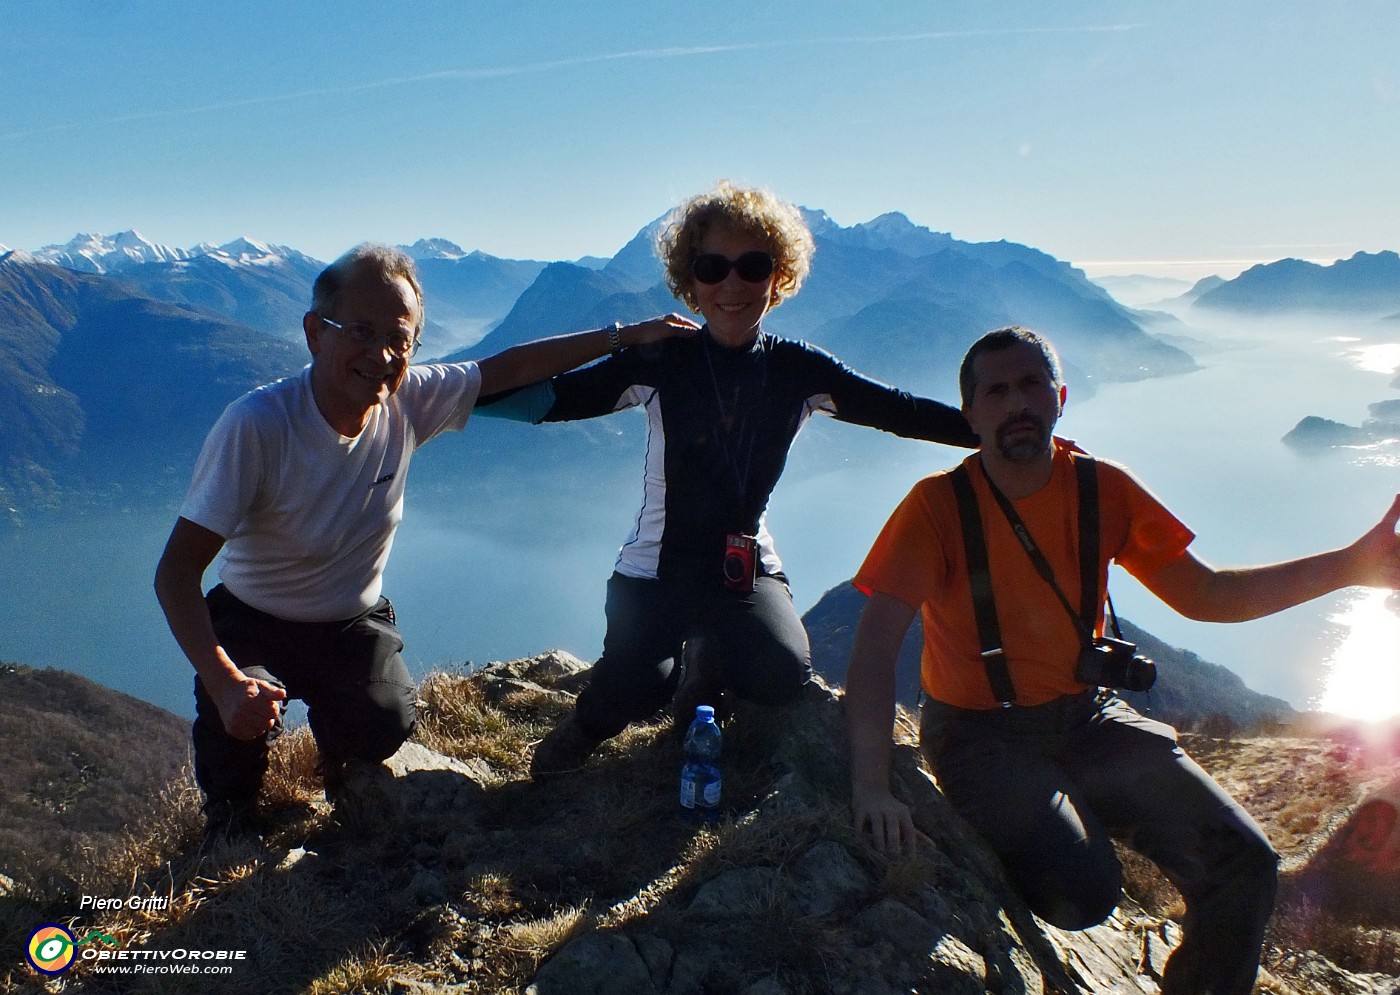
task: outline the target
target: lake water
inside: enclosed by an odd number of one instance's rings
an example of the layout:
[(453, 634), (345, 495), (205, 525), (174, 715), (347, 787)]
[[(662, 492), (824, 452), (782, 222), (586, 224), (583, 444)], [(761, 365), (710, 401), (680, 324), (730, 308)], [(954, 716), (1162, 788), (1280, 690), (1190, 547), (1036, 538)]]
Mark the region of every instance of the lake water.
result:
[[(1071, 396), (1059, 431), (1099, 454), (1127, 464), (1197, 533), (1196, 554), (1216, 566), (1271, 561), (1344, 545), (1378, 521), (1400, 486), (1400, 448), (1395, 444), (1303, 456), (1279, 441), (1305, 414), (1356, 425), (1367, 417), (1366, 404), (1400, 396), (1392, 385), (1400, 345), (1366, 329), (1318, 326), (1199, 329), (1214, 351), (1195, 350), (1204, 369), (1191, 375), (1105, 387), (1089, 399)], [(608, 506), (588, 509), (568, 541), (532, 542), (530, 495), (520, 495), (520, 527), (508, 536), (471, 529), (470, 516), (413, 504), (413, 491), (385, 581), (407, 640), (406, 656), (416, 673), (467, 661), (481, 663), (561, 647), (590, 660), (600, 649), (604, 584), (639, 497), (639, 482)], [(56, 526), (37, 520), (0, 541), (0, 660), (72, 670), (185, 715), (190, 713), (190, 669), (168, 634), (151, 590), (151, 573), (174, 516), (174, 505), (166, 516), (94, 514)], [(1118, 612), (1167, 641), (1233, 669), (1254, 689), (1287, 699), (1298, 707), (1363, 701), (1378, 715), (1400, 713), (1400, 624), (1384, 596), (1352, 590), (1268, 618), (1235, 626), (1188, 622), (1161, 605), (1120, 570), (1111, 583)], [(954, 450), (897, 440), (880, 461), (811, 468), (823, 434), (865, 431), (827, 422), (799, 440), (792, 467), (774, 495), (769, 518), (802, 611), (854, 572), (888, 513), (919, 477), (958, 459)], [(645, 430), (639, 415), (615, 415), (631, 433)], [(520, 426), (522, 446), (536, 429)], [(951, 398), (952, 383), (935, 392)]]
[[(1396, 346), (1344, 326), (1301, 329), (1258, 327), (1231, 331), (1242, 347), (1201, 357), (1205, 370), (1185, 377), (1107, 389), (1065, 420), (1069, 432), (1079, 431), (1089, 448), (1122, 457), (1199, 536), (1192, 548), (1200, 558), (1218, 566), (1274, 561), (1343, 546), (1378, 522), (1400, 488), (1400, 447), (1393, 443), (1303, 455), (1279, 441), (1303, 416), (1313, 414), (1355, 426), (1368, 418), (1367, 404), (1400, 396), (1394, 387)], [(1349, 695), (1347, 712), (1374, 718), (1400, 713), (1400, 641), (1384, 639), (1395, 618), (1385, 599), (1363, 590), (1341, 592), (1268, 618), (1235, 625), (1212, 625), (1182, 620), (1119, 570), (1114, 599), (1124, 614), (1162, 638), (1231, 668), (1255, 689), (1283, 697), (1300, 707), (1315, 706), (1333, 684), (1355, 684), (1357, 670), (1368, 670), (1373, 689), (1370, 697)], [(1375, 649), (1371, 661), (1358, 660), (1353, 648), (1363, 643)], [(1335, 691), (1325, 703), (1339, 709), (1344, 699)]]

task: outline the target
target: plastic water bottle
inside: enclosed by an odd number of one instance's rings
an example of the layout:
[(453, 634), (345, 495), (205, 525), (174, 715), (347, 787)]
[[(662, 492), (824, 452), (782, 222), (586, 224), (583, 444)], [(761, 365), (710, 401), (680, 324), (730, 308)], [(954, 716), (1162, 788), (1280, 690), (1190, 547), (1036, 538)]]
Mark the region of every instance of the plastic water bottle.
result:
[(690, 821), (698, 823), (712, 823), (718, 820), (722, 781), (719, 764), (722, 745), (722, 733), (714, 718), (714, 707), (707, 705), (700, 705), (684, 739), (684, 759), (680, 782), (680, 802), (683, 816)]

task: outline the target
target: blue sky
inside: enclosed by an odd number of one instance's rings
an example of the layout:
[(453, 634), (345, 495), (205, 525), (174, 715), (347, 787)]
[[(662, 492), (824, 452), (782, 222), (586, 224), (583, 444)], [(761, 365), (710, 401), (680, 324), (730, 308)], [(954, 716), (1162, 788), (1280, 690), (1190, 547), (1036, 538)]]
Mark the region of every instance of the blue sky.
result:
[(761, 184), (849, 225), (891, 210), (963, 239), (1023, 241), (1097, 272), (1235, 273), (1247, 262), (1291, 256), (1325, 260), (1400, 246), (1400, 4), (1393, 0), (1118, 2), (749, 2), (568, 4), (549, 0), (293, 3), (7, 1), (0, 6), (0, 244), (31, 249), (85, 232), (136, 228), (152, 240), (183, 246), (246, 235), (330, 258), (354, 242), (441, 236), (497, 255), (549, 259), (611, 254), (654, 216), (721, 177)]

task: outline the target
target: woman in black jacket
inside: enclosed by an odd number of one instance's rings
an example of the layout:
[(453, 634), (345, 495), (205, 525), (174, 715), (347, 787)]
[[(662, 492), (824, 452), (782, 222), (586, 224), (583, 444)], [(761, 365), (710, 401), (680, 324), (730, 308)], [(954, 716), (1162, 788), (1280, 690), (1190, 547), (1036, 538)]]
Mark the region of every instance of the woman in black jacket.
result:
[(814, 243), (798, 209), (765, 191), (725, 183), (680, 205), (664, 226), (658, 243), (670, 289), (707, 322), (698, 336), (618, 351), (592, 366), (535, 386), (528, 398), (515, 397), (504, 408), (531, 408), (533, 421), (562, 421), (594, 417), (642, 404), (649, 420), (644, 499), (607, 586), (605, 647), (575, 708), (536, 748), (531, 769), (536, 778), (577, 768), (600, 743), (674, 700), (675, 722), (684, 729), (700, 702), (718, 705), (725, 692), (761, 705), (790, 702), (811, 676), (809, 645), (765, 520), (767, 504), (798, 430), (814, 412), (915, 438), (972, 448), (977, 441), (958, 409), (864, 378), (821, 349), (763, 331), (765, 313), (798, 291), (809, 270)]

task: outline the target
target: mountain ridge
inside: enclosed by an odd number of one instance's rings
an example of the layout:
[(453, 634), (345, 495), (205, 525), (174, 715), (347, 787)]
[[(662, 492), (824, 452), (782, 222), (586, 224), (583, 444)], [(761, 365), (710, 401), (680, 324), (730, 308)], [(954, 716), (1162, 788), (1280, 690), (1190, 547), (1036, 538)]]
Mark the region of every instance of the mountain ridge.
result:
[(1359, 251), (1349, 258), (1324, 265), (1294, 258), (1252, 266), (1236, 277), (1196, 294), (1191, 307), (1266, 315), (1289, 311), (1314, 311), (1368, 314), (1378, 317), (1394, 313), (1400, 306), (1400, 255), (1390, 249), (1375, 253)]
[[(933, 314), (952, 311), (965, 315), (949, 345), (958, 353), (980, 333), (1003, 324), (1025, 324), (1049, 334), (1088, 377), (1122, 381), (1194, 370), (1191, 356), (1147, 333), (1132, 314), (1075, 268), (1039, 250), (1007, 241), (967, 243), (914, 224), (895, 211), (845, 229), (820, 212), (804, 210), (817, 245), (812, 271), (801, 292), (765, 317), (765, 326), (777, 333), (808, 339), (878, 377), (894, 378), (900, 370), (920, 370), (943, 376), (956, 361), (943, 347), (924, 348), (916, 329), (946, 339)], [(581, 330), (613, 319), (636, 320), (677, 306), (660, 281), (661, 265), (649, 251), (662, 218), (643, 228), (601, 271), (567, 263), (550, 263), (487, 338), (446, 358), (472, 358), (489, 354), (540, 334)], [(905, 347), (891, 351), (884, 340), (848, 326), (868, 306), (902, 300), (898, 324)]]
[(108, 493), (114, 483), (149, 492), (169, 487), (172, 466), (184, 477), (201, 439), (225, 404), (246, 390), (300, 368), (306, 362), (302, 350), (214, 313), (153, 300), (121, 281), (68, 270), (49, 263), (16, 261), (13, 256), (0, 261), (0, 413), (10, 416), (12, 429), (0, 442), (0, 505), (21, 511), (85, 493), (95, 497)]
[[(0, 661), (0, 745), (7, 760), (0, 768), (0, 874), (11, 873), (18, 863), (41, 866), (46, 877), (64, 879), (64, 864), (84, 847), (99, 843), (113, 846), (134, 817), (153, 817), (152, 807), (163, 790), (178, 780), (187, 761), (189, 728), (186, 721), (152, 704), (104, 686), (69, 671), (38, 669)], [(36, 853), (34, 841), (46, 840), (46, 847)]]
[[(1078, 269), (1035, 248), (1004, 240), (971, 244), (915, 223), (896, 210), (844, 227), (819, 210), (803, 209), (818, 243), (812, 273), (801, 294), (772, 311), (766, 323), (777, 334), (801, 337), (828, 349), (867, 375), (939, 397), (940, 384), (953, 384), (960, 354), (979, 333), (1012, 322), (1036, 327), (1056, 340), (1077, 397), (1090, 396), (1098, 383), (1184, 373), (1197, 367), (1190, 354), (1149, 332), (1161, 326), (1122, 306)], [(291, 372), (305, 361), (300, 323), (319, 262), (292, 249), (248, 238), (179, 250), (157, 245), (132, 230), (112, 236), (78, 236), (59, 249), (93, 267), (99, 249), (110, 257), (113, 272), (82, 274), (105, 285), (86, 283), (80, 306), (110, 311), (116, 298), (146, 298), (185, 310), (150, 310), (182, 345), (178, 355), (157, 355), (149, 373), (119, 358), (114, 362), (139, 378), (176, 363), (190, 363), (183, 381), (196, 384), (227, 358), (231, 323), (281, 343), (263, 350), (246, 331), (238, 351), (247, 358), (262, 350), (275, 359), (249, 364), (271, 378)], [(424, 357), (476, 358), (524, 340), (679, 309), (664, 285), (652, 245), (664, 217), (651, 221), (601, 266), (497, 258), (436, 236), (405, 247), (419, 256), (429, 319)], [(52, 382), (44, 352), (71, 333), (74, 318), (32, 307), (48, 290), (11, 291), (10, 310), (28, 310), (17, 338), (0, 336), (0, 371), (13, 371), (0, 386), (5, 411), (24, 429), (14, 440), (0, 441), (0, 498), (20, 515), (72, 487), (64, 473), (100, 439), (89, 427), (101, 423), (85, 394), (102, 393), (97, 381)], [(95, 374), (127, 331), (114, 327), (106, 338), (89, 336), (84, 346), (94, 355), (81, 360), (66, 351), (67, 369)], [(258, 379), (226, 374), (211, 380), (197, 408), (216, 411)], [(613, 435), (567, 425), (550, 455), (564, 457), (580, 432), (606, 445)], [(11, 252), (5, 259), (12, 287), (16, 268), (42, 266), (29, 255)], [(164, 457), (167, 465), (184, 465), (191, 444), (182, 436)], [(84, 478), (99, 491), (132, 482)], [(839, 437), (842, 458), (864, 445)], [(180, 377), (163, 380), (175, 390)]]

